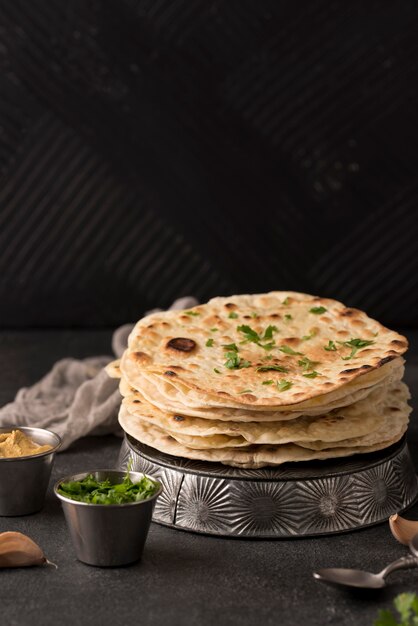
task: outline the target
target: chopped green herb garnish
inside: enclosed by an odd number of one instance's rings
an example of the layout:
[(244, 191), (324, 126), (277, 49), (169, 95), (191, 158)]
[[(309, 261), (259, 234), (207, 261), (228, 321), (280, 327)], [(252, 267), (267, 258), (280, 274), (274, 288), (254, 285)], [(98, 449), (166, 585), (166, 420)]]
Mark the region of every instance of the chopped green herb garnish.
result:
[(270, 353), (270, 355), (267, 355), (263, 357), (262, 358), (263, 361), (269, 361), (273, 359), (273, 357)]
[(314, 331), (308, 335), (303, 335), (301, 339), (304, 341), (310, 340), (312, 338), (317, 334), (317, 331)]
[(199, 312), (193, 311), (184, 311), (185, 314), (191, 316), (199, 316), (200, 314)]
[(220, 370), (216, 368), (213, 368), (214, 372), (218, 374), (221, 374)]
[(259, 372), (274, 371), (278, 371), (283, 373), (287, 373), (288, 369), (282, 366), (276, 365), (268, 365), (264, 366), (260, 366), (256, 368), (256, 371)]
[(282, 302), (283, 305), (288, 305), (289, 303), (289, 297), (286, 297)]
[(310, 313), (317, 314), (322, 314), (326, 312), (327, 310), (325, 307), (321, 306), (317, 307), (312, 307), (309, 311)]
[(269, 351), (275, 347), (275, 342), (273, 341), (266, 344), (257, 344), (265, 350)]
[(273, 333), (278, 331), (278, 330), (277, 326), (273, 325), (269, 325), (266, 329), (262, 338), (264, 340), (271, 340), (273, 337)]
[(291, 381), (283, 380), (279, 381), (277, 381), (276, 385), (279, 391), (282, 392), (287, 390), (291, 388), (293, 384)]
[(224, 364), (224, 366), (230, 369), (239, 368), (240, 358), (236, 352), (228, 352), (224, 354), (227, 360)]
[(304, 377), (311, 378), (316, 378), (319, 374), (316, 370), (313, 371), (309, 373), (303, 374)]
[(245, 390), (244, 390), (240, 392), (239, 391), (239, 395), (248, 393), (252, 393), (252, 390), (251, 389), (247, 389)]
[(283, 345), (279, 348), (281, 352), (291, 355), (303, 355), (303, 353), (295, 351), (290, 347), (286, 345)]
[(350, 355), (345, 357), (340, 357), (344, 360), (348, 360), (354, 357), (358, 350), (375, 343), (375, 341), (371, 340), (364, 340), (359, 338), (355, 338), (348, 341), (342, 342), (337, 342), (344, 346), (351, 347), (351, 351)]
[(255, 312), (253, 312), (252, 314), (251, 312), (251, 317), (253, 318), (257, 318), (258, 316), (259, 315)]
[(230, 351), (238, 352), (238, 348), (235, 343), (230, 343), (232, 344), (223, 344), (223, 347)]
[(157, 492), (161, 484), (145, 476), (140, 481), (133, 483), (128, 474), (126, 475), (121, 483), (113, 484), (108, 479), (101, 481), (97, 481), (91, 473), (81, 480), (65, 482), (61, 483), (58, 488), (58, 493), (73, 500), (93, 504), (121, 504), (141, 501), (150, 498)]
[(288, 314), (284, 314), (286, 315), (284, 316), (287, 321), (288, 319), (288, 321), (293, 319), (292, 315)]
[(263, 381), (262, 384), (265, 385), (269, 385), (273, 384), (274, 381), (272, 380), (265, 380), (267, 381)]
[(247, 325), (242, 325), (237, 327), (238, 331), (244, 334), (245, 338), (242, 343), (255, 343), (261, 347), (266, 350), (270, 350), (274, 347), (275, 343), (274, 341), (266, 344), (262, 344), (261, 341), (267, 339), (272, 339), (273, 333), (278, 330), (276, 326), (269, 325), (262, 336), (249, 326)]
[(251, 328), (250, 326), (246, 325), (241, 325), (237, 327), (238, 331), (244, 334), (246, 343), (247, 342), (251, 342), (258, 343), (261, 339), (258, 333)]
[(209, 330), (212, 332), (217, 332), (219, 329), (215, 327), (214, 327)]
[(226, 352), (224, 357), (228, 360), (223, 365), (229, 369), (236, 369), (247, 368), (252, 364), (250, 362), (240, 358), (236, 351), (231, 352)]
[(235, 312), (233, 311), (229, 313), (228, 318), (232, 319), (236, 319), (238, 318), (238, 314)]
[(329, 351), (336, 351), (337, 349), (336, 345), (335, 345), (334, 341), (329, 340), (329, 341), (327, 346), (324, 346), (324, 350)]
[(316, 361), (311, 361), (306, 355), (303, 359), (299, 360), (298, 361), (298, 365), (302, 367), (304, 371), (313, 370), (316, 365), (320, 363)]
[(214, 342), (213, 338), (209, 338), (206, 342), (206, 344), (204, 344), (208, 347), (212, 347), (214, 343)]

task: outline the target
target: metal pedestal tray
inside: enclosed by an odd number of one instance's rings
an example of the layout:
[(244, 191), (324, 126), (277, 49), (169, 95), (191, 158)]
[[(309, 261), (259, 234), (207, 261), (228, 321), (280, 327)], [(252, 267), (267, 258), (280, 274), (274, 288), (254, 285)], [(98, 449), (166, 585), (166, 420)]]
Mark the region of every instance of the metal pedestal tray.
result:
[(119, 468), (125, 470), (129, 468), (155, 477), (163, 483), (164, 490), (156, 504), (153, 517), (155, 522), (183, 530), (228, 537), (272, 538), (276, 539), (339, 533), (386, 521), (391, 514), (402, 511), (413, 503), (418, 493), (418, 483), (405, 439), (382, 451), (335, 460), (287, 464), (277, 468), (269, 467), (251, 470), (229, 467), (221, 464), (188, 460), (167, 455), (141, 443), (126, 434), (119, 457)]

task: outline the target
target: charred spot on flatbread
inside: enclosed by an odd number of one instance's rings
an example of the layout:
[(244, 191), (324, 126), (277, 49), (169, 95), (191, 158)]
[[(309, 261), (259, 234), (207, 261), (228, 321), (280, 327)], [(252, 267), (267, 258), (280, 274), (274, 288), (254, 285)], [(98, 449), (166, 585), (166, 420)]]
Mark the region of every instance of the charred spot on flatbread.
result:
[(193, 339), (182, 337), (177, 337), (169, 340), (166, 345), (166, 348), (180, 352), (186, 352), (188, 353), (193, 351), (196, 347), (196, 343)]

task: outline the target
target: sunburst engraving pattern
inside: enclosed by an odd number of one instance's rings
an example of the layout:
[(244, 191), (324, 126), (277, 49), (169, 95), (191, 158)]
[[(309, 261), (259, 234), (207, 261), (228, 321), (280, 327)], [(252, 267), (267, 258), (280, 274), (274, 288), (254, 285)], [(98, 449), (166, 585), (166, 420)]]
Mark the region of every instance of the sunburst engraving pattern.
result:
[[(129, 461), (131, 457), (131, 452), (132, 452), (125, 439), (124, 439), (121, 446), (118, 459), (117, 466), (121, 471), (125, 471), (128, 465)], [(136, 455), (132, 454), (132, 463), (134, 462)]]
[(176, 524), (180, 527), (189, 528), (196, 531), (220, 534), (228, 534), (231, 530), (231, 519), (229, 485), (228, 481), (197, 476), (185, 475), (178, 500)]
[(156, 480), (160, 480), (162, 472), (162, 468), (158, 465), (151, 462), (147, 459), (143, 458), (144, 457), (138, 455), (136, 458), (135, 471), (141, 472), (156, 479)]
[(300, 534), (310, 534), (340, 531), (358, 526), (360, 522), (356, 500), (356, 495), (353, 491), (350, 478), (345, 476), (339, 477), (329, 477), (331, 478), (305, 482), (297, 481), (297, 496), (294, 509), (299, 511), (300, 517), (300, 525), (299, 530)]
[(402, 492), (403, 507), (407, 506), (416, 498), (418, 491), (418, 482), (408, 448), (406, 447), (404, 451), (393, 461), (393, 467), (399, 481), (399, 486)]
[(154, 520), (174, 527), (221, 536), (276, 537), (304, 536), (333, 533), (387, 520), (388, 515), (405, 507), (413, 501), (418, 492), (418, 483), (405, 441), (387, 450), (344, 461), (292, 464), (274, 468), (248, 469), (224, 466), (220, 464), (172, 457), (126, 438), (121, 447), (118, 464), (120, 469), (126, 470), (130, 457), (132, 470), (143, 472), (160, 480), (164, 489), (154, 508)]
[(296, 534), (299, 521), (299, 513), (294, 510), (295, 496), (297, 500), (293, 482), (272, 483), (244, 481), (242, 482), (234, 482), (231, 486), (231, 510), (233, 517), (233, 533), (238, 535), (253, 536), (288, 536)]
[(163, 490), (156, 503), (152, 520), (166, 524), (174, 524), (176, 517), (176, 509), (178, 496), (182, 482), (182, 474), (166, 470), (162, 470), (158, 478), (163, 486)]
[(280, 479), (280, 473), (277, 468), (273, 468), (265, 467), (267, 468), (251, 469), (239, 469), (237, 472), (237, 477), (244, 478), (264, 480)]
[(402, 508), (403, 499), (398, 477), (393, 468), (393, 464), (389, 462), (369, 469), (367, 472), (359, 473), (354, 477), (354, 489), (356, 496), (360, 513), (363, 523), (370, 523), (388, 516), (398, 511)]

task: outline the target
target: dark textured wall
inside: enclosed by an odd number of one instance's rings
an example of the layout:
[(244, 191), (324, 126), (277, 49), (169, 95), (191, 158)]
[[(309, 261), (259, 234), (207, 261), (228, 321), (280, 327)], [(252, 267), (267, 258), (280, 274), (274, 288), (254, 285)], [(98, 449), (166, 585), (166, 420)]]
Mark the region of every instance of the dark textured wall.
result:
[(417, 220), (418, 186), (418, 6), (415, 0), (376, 2), (251, 0), (117, 0), (0, 0), (0, 325), (111, 325), (137, 318), (145, 308), (167, 305), (176, 296), (192, 293), (203, 299), (219, 294), (295, 288), (341, 299), (393, 325), (418, 325)]

